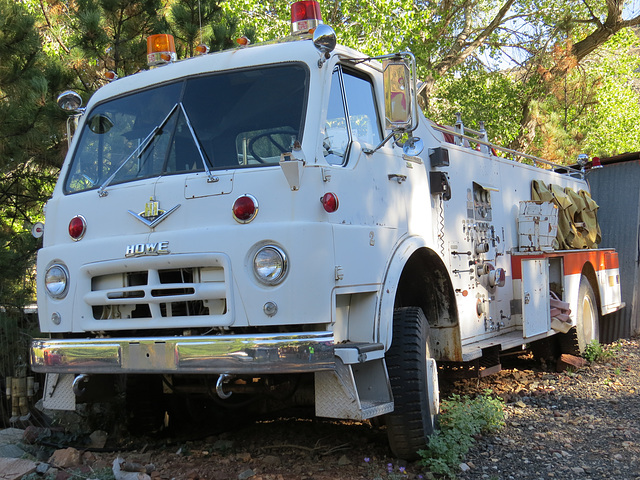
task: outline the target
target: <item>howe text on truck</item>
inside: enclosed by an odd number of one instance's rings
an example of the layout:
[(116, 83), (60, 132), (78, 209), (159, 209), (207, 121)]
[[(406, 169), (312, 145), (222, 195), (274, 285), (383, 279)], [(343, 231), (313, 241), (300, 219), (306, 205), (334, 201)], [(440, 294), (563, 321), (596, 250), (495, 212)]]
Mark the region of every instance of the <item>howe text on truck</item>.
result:
[[(322, 23), (316, 1), (293, 3), (291, 38), (173, 62), (171, 44), (164, 36), (151, 49), (149, 60), (167, 65), (114, 81), (98, 91), (76, 118), (77, 128), (52, 198), (47, 202), (44, 241), (38, 256), (38, 303), (41, 329), (48, 337), (32, 341), (31, 368), (46, 373), (45, 406), (68, 410), (106, 390), (125, 393), (132, 423), (155, 428), (187, 395), (214, 402), (216, 412), (240, 405), (257, 409), (294, 404), (314, 405), (317, 416), (355, 420), (384, 416), (393, 453), (411, 459), (432, 431), (438, 410), (438, 375), (489, 373), (498, 369), (500, 351), (561, 339), (562, 348), (577, 352), (598, 335), (599, 316), (621, 308), (617, 252), (598, 248), (597, 206), (590, 196), (583, 169), (557, 168), (531, 156), (525, 164), (498, 154), (518, 155), (489, 143), (484, 131), (466, 130), (460, 118), (451, 130), (428, 121), (417, 108), (415, 62), (410, 52), (371, 58), (337, 44), (332, 28)], [(61, 100), (71, 110), (80, 108), (79, 98), (68, 91)]]

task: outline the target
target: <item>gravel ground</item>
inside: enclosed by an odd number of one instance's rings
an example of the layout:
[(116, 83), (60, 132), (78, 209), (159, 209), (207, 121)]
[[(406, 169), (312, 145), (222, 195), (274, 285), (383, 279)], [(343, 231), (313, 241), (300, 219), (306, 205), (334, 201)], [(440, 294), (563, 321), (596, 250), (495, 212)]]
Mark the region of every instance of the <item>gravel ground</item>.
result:
[(475, 389), (490, 388), (506, 399), (506, 426), (498, 435), (481, 438), (465, 460), (469, 470), (459, 475), (463, 479), (541, 479), (640, 479), (640, 351), (639, 340), (620, 340), (614, 357), (603, 363), (595, 363), (574, 372), (549, 373), (521, 367), (502, 371), (497, 375), (479, 382), (456, 386), (456, 390), (468, 392)]
[[(573, 371), (554, 373), (540, 369), (530, 357), (512, 357), (503, 361), (504, 371), (484, 379), (461, 381), (444, 388), (443, 394), (473, 395), (489, 388), (506, 400), (506, 427), (496, 435), (480, 437), (466, 458), (458, 477), (462, 479), (512, 480), (567, 479), (611, 479), (615, 480), (640, 479), (640, 340), (621, 340), (614, 358)], [(191, 480), (345, 480), (349, 479), (388, 480), (431, 478), (418, 464), (407, 464), (392, 457), (388, 448), (385, 430), (367, 423), (328, 421), (298, 415), (241, 425), (223, 432), (196, 424), (190, 426), (191, 432), (186, 437), (138, 439), (111, 449), (114, 438), (109, 438), (107, 451), (82, 453), (78, 464), (50, 470), (50, 478), (67, 479), (69, 472), (84, 471), (82, 478), (96, 478), (96, 472), (109, 470), (118, 456), (130, 463), (153, 466), (149, 473), (152, 480), (186, 479)], [(48, 463), (46, 455), (39, 454), (42, 463)]]

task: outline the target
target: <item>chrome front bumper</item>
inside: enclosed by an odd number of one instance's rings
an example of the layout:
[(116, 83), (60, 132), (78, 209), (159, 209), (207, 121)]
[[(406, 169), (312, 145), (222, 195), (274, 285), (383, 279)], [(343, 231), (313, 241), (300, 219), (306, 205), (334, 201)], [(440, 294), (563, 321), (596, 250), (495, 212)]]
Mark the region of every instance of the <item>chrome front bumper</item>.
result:
[(245, 336), (231, 335), (192, 337), (118, 338), (96, 338), (61, 340), (55, 339), (34, 339), (31, 345), (31, 366), (33, 371), (45, 373), (168, 373), (251, 374), (312, 372), (335, 368), (333, 332), (311, 332), (304, 333), (270, 334)]

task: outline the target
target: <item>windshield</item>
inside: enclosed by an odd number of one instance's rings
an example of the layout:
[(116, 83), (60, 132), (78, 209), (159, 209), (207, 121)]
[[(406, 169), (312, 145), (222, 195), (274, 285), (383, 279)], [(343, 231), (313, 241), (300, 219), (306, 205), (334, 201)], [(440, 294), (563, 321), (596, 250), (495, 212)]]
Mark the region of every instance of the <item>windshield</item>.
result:
[(100, 104), (88, 112), (64, 185), (64, 193), (72, 193), (156, 176), (236, 168), (248, 168), (278, 164), (281, 153), (290, 152), (295, 141), (301, 142), (308, 85), (308, 70), (303, 64), (286, 64), (275, 66), (239, 70), (195, 77), (123, 96)]

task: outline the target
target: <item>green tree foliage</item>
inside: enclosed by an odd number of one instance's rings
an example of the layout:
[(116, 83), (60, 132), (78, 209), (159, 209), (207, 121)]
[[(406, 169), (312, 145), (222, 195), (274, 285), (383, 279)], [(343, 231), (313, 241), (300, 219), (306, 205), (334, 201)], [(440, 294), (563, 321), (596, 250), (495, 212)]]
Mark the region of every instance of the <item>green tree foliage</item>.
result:
[(557, 44), (545, 65), (539, 64), (537, 70), (539, 95), (532, 94), (529, 103), (530, 121), (529, 126), (532, 130), (531, 152), (557, 162), (574, 161), (578, 154), (587, 152), (595, 157), (640, 150), (640, 112), (637, 93), (633, 90), (631, 82), (639, 76), (637, 70), (640, 58), (626, 54), (638, 39), (630, 30), (620, 32), (609, 40), (596, 52), (589, 55), (580, 64), (572, 53), (573, 45), (568, 41), (563, 44)]
[(640, 83), (640, 59), (637, 48), (634, 56), (632, 48), (638, 44), (638, 37), (629, 29), (621, 32), (606, 43), (604, 47), (592, 54), (586, 65), (586, 70), (599, 81), (593, 107), (580, 117), (580, 122), (585, 132), (584, 151), (601, 156), (613, 155), (628, 152), (640, 151), (640, 91), (633, 86)]
[(461, 113), (464, 124), (476, 130), (480, 129), (480, 122), (484, 122), (490, 141), (502, 145), (509, 145), (518, 137), (520, 126), (522, 93), (523, 85), (506, 72), (493, 72), (480, 68), (468, 71), (463, 75), (454, 77), (450, 76), (443, 78), (439, 81), (432, 95), (428, 113), (430, 118), (441, 124), (450, 125), (454, 123), (456, 113)]
[(69, 13), (72, 19), (72, 42), (82, 53), (84, 57), (89, 59), (105, 69), (114, 71), (120, 75), (129, 75), (146, 67), (146, 36), (155, 33), (168, 33), (168, 26), (160, 14), (163, 6), (161, 0), (76, 0), (74, 7)]
[(203, 43), (203, 25), (205, 28), (217, 18), (221, 10), (218, 0), (177, 0), (171, 7), (172, 30), (177, 40), (181, 41), (186, 56), (190, 57), (195, 55), (195, 48), (197, 44)]
[(43, 54), (39, 36), (34, 27), (34, 19), (21, 3), (10, 0), (0, 0), (0, 95), (3, 100), (0, 104), (0, 167), (2, 174), (0, 178), (0, 264), (3, 274), (0, 278), (0, 305), (7, 306), (17, 305), (25, 301), (32, 293), (32, 285), (24, 279), (24, 273), (32, 263), (37, 242), (30, 235), (30, 225), (41, 217), (42, 205), (50, 193), (57, 170), (61, 165), (66, 142), (60, 132), (64, 122), (64, 116), (55, 104), (56, 95), (72, 80), (60, 64)]

